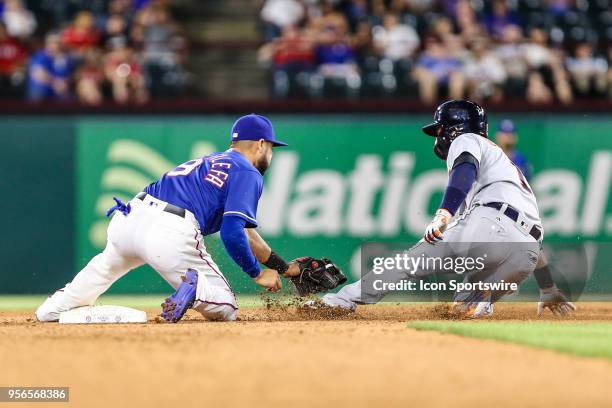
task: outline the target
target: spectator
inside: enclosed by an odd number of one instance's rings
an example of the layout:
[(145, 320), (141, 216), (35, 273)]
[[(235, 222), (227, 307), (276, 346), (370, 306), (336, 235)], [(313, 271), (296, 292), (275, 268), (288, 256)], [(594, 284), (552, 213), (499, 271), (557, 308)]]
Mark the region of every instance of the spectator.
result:
[(343, 15), (337, 13), (333, 13), (324, 17), (322, 21), (324, 24), (318, 36), (318, 45), (315, 50), (316, 60), (318, 67), (318, 72), (325, 78), (340, 79), (344, 79), (348, 88), (355, 89), (360, 86), (360, 76), (358, 67), (355, 60), (355, 54), (347, 31), (348, 27), (347, 22)]
[(465, 43), (463, 37), (454, 33), (453, 24), (451, 20), (446, 17), (440, 17), (435, 19), (430, 28), (431, 36), (440, 39), (442, 44), (449, 54), (458, 59), (463, 60), (469, 57), (467, 50), (465, 48)]
[(309, 73), (314, 72), (315, 64), (314, 42), (309, 30), (301, 30), (293, 26), (284, 26), (281, 37), (275, 39), (261, 48), (259, 52), (259, 58), (260, 62), (271, 63), (272, 69), (272, 78), (273, 94), (276, 96), (287, 96), (300, 74)]
[(495, 140), (496, 142), (510, 159), (523, 174), (528, 181), (532, 175), (531, 166), (525, 156), (520, 152), (516, 148), (518, 141), (518, 137), (514, 123), (510, 119), (505, 119), (500, 122), (498, 129), (495, 135)]
[(106, 55), (106, 59), (104, 67), (106, 79), (111, 83), (113, 99), (118, 103), (126, 103), (130, 102), (145, 103), (148, 98), (142, 69), (136, 58), (132, 49), (128, 47), (124, 40), (117, 37), (112, 40), (109, 48), (111, 51)]
[(299, 0), (266, 0), (266, 1), (261, 11), (261, 17), (264, 23), (264, 36), (267, 41), (269, 41), (277, 37), (281, 34), (283, 28), (290, 25), (295, 27), (305, 16), (305, 11), (304, 6)]
[(528, 66), (524, 56), (522, 44), (522, 31), (520, 27), (513, 25), (509, 25), (504, 28), (501, 41), (495, 51), (502, 64), (505, 69), (507, 76), (504, 87), (504, 92), (506, 96), (515, 97), (524, 97), (527, 81)]
[[(28, 4), (38, 3), (35, 9), (38, 15), (41, 11), (43, 17), (41, 25), (45, 26), (47, 22), (47, 18), (50, 18), (58, 29), (66, 26), (72, 21), (75, 14), (82, 10), (87, 10), (91, 12), (96, 16), (103, 17), (105, 11), (109, 4), (109, 0), (38, 0), (36, 1), (28, 0)], [(131, 0), (121, 0), (129, 2)]]
[(516, 26), (521, 26), (521, 22), (519, 16), (513, 13), (510, 13), (508, 7), (506, 0), (492, 0), (492, 12), (486, 16), (484, 20), (484, 24), (489, 34), (494, 38), (498, 39), (502, 37), (505, 28), (511, 25)]
[(479, 23), (475, 12), (471, 4), (468, 0), (458, 0), (456, 6), (456, 22), (461, 36), (466, 43), (470, 42), (474, 38), (481, 35), (482, 28)]
[(574, 92), (582, 96), (596, 96), (607, 93), (607, 82), (608, 62), (603, 58), (594, 56), (593, 51), (593, 47), (589, 42), (578, 43), (575, 49), (574, 56), (566, 59), (566, 66), (569, 73)]
[(561, 16), (565, 14), (570, 11), (575, 1), (576, 0), (546, 0), (546, 10), (550, 13), (556, 16)]
[[(41, 2), (34, 10), (43, 14), (43, 29), (51, 22), (61, 26), (73, 15), (71, 23), (58, 34), (48, 32), (44, 47), (33, 55), (30, 61), (26, 61), (25, 39), (29, 40), (36, 27), (36, 17), (24, 7), (25, 0), (0, 0), (0, 23), (6, 22), (6, 29), (0, 27), (0, 89), (3, 97), (19, 93), (19, 78), (25, 86), (28, 99), (35, 101), (52, 99), (59, 100), (69, 99), (73, 94), (84, 104), (96, 105), (102, 102), (105, 88), (109, 88), (114, 99), (121, 103), (131, 101), (141, 102), (147, 100), (149, 94), (163, 96), (176, 94), (178, 87), (188, 82), (189, 78), (182, 68), (186, 47), (177, 25), (172, 21), (168, 10), (169, 0), (57, 0)], [(114, 44), (105, 56), (101, 43)], [(131, 40), (138, 48), (138, 52), (127, 45)], [(21, 39), (17, 39), (5, 32), (10, 30)], [(150, 93), (146, 88), (147, 84), (152, 88)]]
[(65, 46), (74, 51), (77, 56), (81, 56), (86, 51), (91, 49), (99, 44), (100, 39), (100, 35), (94, 24), (93, 15), (88, 11), (80, 11), (76, 16), (73, 22), (69, 27), (65, 29), (62, 35), (62, 41)]
[(403, 60), (410, 60), (418, 47), (420, 42), (418, 35), (415, 30), (411, 27), (400, 23), (398, 15), (389, 13), (384, 17), (384, 26), (377, 26), (372, 29), (374, 46), (382, 56), (395, 62)]
[(37, 26), (36, 18), (32, 12), (25, 8), (22, 0), (5, 0), (5, 7), (3, 15), (4, 22), (9, 35), (23, 40), (29, 38), (34, 32)]
[(58, 100), (67, 99), (71, 96), (70, 91), (70, 82), (71, 76), (74, 71), (74, 65), (69, 55), (63, 51), (61, 41), (60, 35), (56, 33), (49, 33), (45, 40), (45, 48), (33, 55), (30, 61), (28, 69), (29, 80), (28, 81), (28, 98), (33, 101), (38, 101), (48, 99), (54, 99)]
[(461, 72), (461, 61), (456, 57), (451, 55), (441, 42), (436, 37), (430, 37), (425, 40), (425, 48), (422, 54), (418, 58), (416, 67), (413, 74), (419, 86), (419, 92), (421, 100), (428, 104), (434, 104), (438, 99), (440, 87), (447, 88), (450, 99), (462, 99), (464, 91), (464, 78)]
[[(308, 8), (307, 18), (312, 21), (313, 25), (320, 28), (326, 25), (326, 21), (330, 19), (336, 19), (338, 15), (345, 16), (337, 11), (335, 6), (336, 0), (304, 0), (309, 2), (311, 7)], [(316, 5), (316, 7), (312, 6)]]
[(572, 102), (572, 95), (568, 80), (560, 57), (551, 50), (548, 46), (548, 38), (546, 32), (538, 28), (532, 28), (530, 32), (530, 37), (528, 42), (523, 45), (524, 57), (529, 67), (527, 94), (527, 99), (533, 103), (549, 103), (553, 101), (555, 95), (561, 102), (566, 104)]
[(360, 23), (368, 20), (368, 5), (366, 0), (349, 0), (344, 3), (340, 3), (340, 7), (347, 18), (352, 31), (356, 31), (357, 27)]
[[(423, 99), (431, 103), (441, 95), (452, 97), (490, 98), (497, 100), (503, 96), (526, 99), (533, 103), (570, 102), (574, 93), (581, 97), (600, 97), (607, 92), (612, 99), (612, 47), (604, 57), (596, 56), (595, 46), (579, 43), (568, 58), (565, 53), (561, 36), (577, 37), (573, 31), (583, 29), (583, 20), (592, 20), (590, 25), (604, 40), (606, 16), (584, 11), (576, 0), (541, 0), (523, 8), (518, 1), (494, 0), (488, 2), (469, 0), (256, 0), (262, 5), (261, 19), (268, 29), (266, 36), (275, 39), (261, 49), (260, 56), (269, 61), (273, 76), (304, 79), (307, 86), (347, 83), (358, 91), (362, 74), (364, 78), (363, 94), (374, 95), (400, 93), (412, 93), (414, 85), (406, 76), (416, 79)], [(178, 93), (188, 78), (183, 68), (186, 51), (186, 42), (180, 27), (171, 17), (169, 9), (170, 0), (47, 0), (39, 2), (19, 0), (0, 0), (0, 21), (6, 21), (8, 35), (0, 35), (0, 86), (4, 97), (12, 90), (19, 93), (19, 77), (27, 81), (27, 95), (33, 99), (66, 99), (73, 91), (81, 102), (91, 104), (100, 103), (105, 85), (112, 85), (114, 98), (119, 101), (144, 100), (149, 96), (170, 96)], [(82, 64), (79, 70), (59, 46), (56, 51), (50, 43), (27, 63), (24, 47), (31, 46), (38, 20), (25, 4), (32, 6), (44, 30), (52, 20), (59, 28), (72, 21), (62, 32), (62, 43)], [(524, 20), (534, 27), (542, 23), (547, 29), (531, 28), (525, 40), (520, 25)], [(123, 51), (113, 46), (106, 59), (99, 44), (124, 44)], [(420, 41), (418, 32), (426, 38), (437, 38), (433, 43), (425, 43), (422, 53), (417, 49)], [(578, 16), (580, 27), (566, 29), (564, 24)], [(130, 69), (123, 84), (114, 74), (126, 72), (125, 65)], [(548, 32), (555, 33), (555, 48), (549, 45)], [(559, 26), (551, 30), (547, 20)], [(148, 89), (140, 89), (140, 78)], [(113, 69), (98, 63), (105, 60)], [(527, 14), (514, 12), (529, 9)]]
[(137, 11), (150, 5), (150, 4), (152, 0), (132, 0), (131, 2), (134, 10)]
[(387, 12), (387, 8), (386, 8), (384, 0), (372, 0), (370, 4), (370, 14), (368, 20), (372, 26), (379, 26), (383, 24), (384, 16)]
[(372, 28), (370, 24), (367, 20), (363, 20), (357, 24), (356, 31), (352, 38), (355, 53), (358, 63), (363, 63), (366, 59), (374, 54), (374, 50), (372, 34)]
[(23, 84), (25, 76), (25, 65), (27, 54), (23, 45), (16, 39), (9, 36), (3, 23), (0, 23), (0, 97), (5, 98), (13, 98), (19, 95), (21, 85)]
[(280, 70), (293, 73), (297, 73), (303, 71), (313, 71), (315, 62), (314, 43), (312, 36), (305, 30), (300, 30), (293, 26), (286, 26), (283, 30), (282, 36), (276, 39), (266, 47), (265, 53), (269, 53), (267, 59), (271, 59), (273, 64), (274, 70)]
[(503, 65), (495, 53), (489, 51), (487, 39), (483, 37), (473, 40), (471, 46), (471, 56), (465, 63), (463, 67), (463, 73), (466, 79), (466, 85), (468, 93), (470, 99), (481, 100), (490, 98), (494, 101), (500, 101), (503, 96), (502, 86), (507, 76)]
[(133, 7), (133, 3), (132, 0), (110, 0), (108, 7), (108, 13), (111, 15), (121, 15), (125, 18), (131, 17), (133, 11), (140, 10), (140, 8), (137, 9)]
[(141, 45), (143, 66), (150, 92), (153, 97), (159, 97), (172, 96), (178, 91), (183, 79), (181, 63), (181, 53), (184, 49), (185, 45), (183, 38), (179, 35), (177, 26), (171, 19), (167, 9), (156, 4), (152, 5), (141, 10), (136, 19), (136, 23), (132, 35), (133, 39)]
[(76, 93), (79, 101), (87, 105), (98, 105), (103, 101), (102, 86), (104, 79), (104, 73), (101, 67), (101, 54), (99, 50), (95, 49), (89, 49), (84, 55), (84, 60), (76, 74)]
[(435, 36), (439, 38), (445, 43), (449, 37), (458, 37), (454, 32), (453, 24), (451, 20), (447, 17), (439, 17), (434, 20), (430, 28), (431, 35)]
[(121, 37), (127, 41), (128, 29), (128, 24), (126, 18), (121, 14), (113, 14), (106, 20), (105, 27), (105, 44), (112, 38), (117, 37)]
[[(406, 11), (412, 15), (422, 15), (428, 12), (434, 12), (438, 4), (439, 0), (410, 0), (403, 2), (406, 8)], [(454, 10), (451, 14), (450, 12), (449, 15), (454, 15)], [(452, 0), (450, 1), (454, 2), (457, 0)]]

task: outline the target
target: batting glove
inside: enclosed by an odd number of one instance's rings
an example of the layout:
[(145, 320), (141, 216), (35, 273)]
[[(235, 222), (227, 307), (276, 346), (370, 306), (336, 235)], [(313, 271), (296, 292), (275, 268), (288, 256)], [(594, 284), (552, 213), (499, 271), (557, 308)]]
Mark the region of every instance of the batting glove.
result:
[(555, 285), (550, 288), (540, 290), (540, 299), (537, 306), (537, 315), (540, 316), (548, 307), (555, 316), (565, 316), (571, 314), (571, 312), (576, 310), (576, 307)]
[(426, 229), (423, 237), (425, 241), (432, 244), (439, 241), (442, 241), (444, 237), (443, 233), (452, 216), (448, 210), (440, 208), (436, 211), (435, 216)]

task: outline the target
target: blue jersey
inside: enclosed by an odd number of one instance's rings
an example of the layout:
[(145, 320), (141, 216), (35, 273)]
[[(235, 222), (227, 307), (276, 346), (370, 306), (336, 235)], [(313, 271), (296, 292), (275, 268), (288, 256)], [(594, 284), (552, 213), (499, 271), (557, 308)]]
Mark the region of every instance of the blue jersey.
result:
[[(43, 50), (34, 54), (30, 60), (29, 67), (30, 72), (34, 67), (41, 67), (54, 79), (60, 79), (67, 80), (74, 71), (74, 64), (70, 57), (66, 55), (61, 55), (53, 56), (45, 51)], [(37, 81), (33, 76), (29, 76), (29, 86), (30, 90), (40, 96), (51, 97), (55, 95), (55, 92), (51, 84), (42, 83)]]
[(263, 178), (259, 171), (240, 153), (230, 149), (224, 152), (217, 152), (185, 163), (163, 175), (159, 180), (146, 187), (144, 191), (154, 197), (192, 212), (200, 224), (200, 229), (203, 235), (208, 235), (220, 231), (223, 216), (228, 215), (240, 217), (246, 221), (246, 227), (252, 228), (257, 226), (256, 214), (258, 202), (263, 190)]

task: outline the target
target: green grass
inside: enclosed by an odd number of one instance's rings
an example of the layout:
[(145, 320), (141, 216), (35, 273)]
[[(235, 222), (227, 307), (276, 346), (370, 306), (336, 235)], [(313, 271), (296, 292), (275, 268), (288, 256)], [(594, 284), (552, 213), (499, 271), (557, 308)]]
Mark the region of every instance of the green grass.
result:
[[(158, 308), (163, 301), (166, 295), (162, 294), (154, 295), (104, 295), (95, 303), (102, 305), (113, 305), (126, 306), (136, 308)], [(47, 295), (0, 295), (0, 311), (34, 310), (46, 299)], [(239, 306), (243, 308), (264, 306), (264, 302), (263, 298), (257, 295), (240, 295), (238, 299)]]
[(588, 357), (602, 357), (612, 359), (612, 323), (597, 323), (587, 322), (573, 323), (551, 322), (477, 322), (415, 321), (409, 323), (409, 327), (419, 330), (439, 331), (473, 338), (490, 339), (543, 348), (565, 353)]

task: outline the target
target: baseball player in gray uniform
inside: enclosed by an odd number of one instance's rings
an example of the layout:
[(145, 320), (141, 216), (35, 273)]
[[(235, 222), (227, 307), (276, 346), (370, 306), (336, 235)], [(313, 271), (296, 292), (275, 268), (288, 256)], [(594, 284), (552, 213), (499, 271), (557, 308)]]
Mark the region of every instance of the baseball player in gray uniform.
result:
[[(451, 100), (439, 106), (434, 114), (434, 122), (422, 128), (425, 134), (435, 137), (434, 151), (437, 156), (446, 161), (449, 179), (442, 202), (433, 219), (427, 227), (422, 239), (407, 252), (410, 257), (453, 259), (468, 256), (485, 256), (481, 269), (465, 273), (462, 277), (463, 282), (480, 282), (487, 283), (502, 282), (519, 284), (533, 272), (539, 258), (543, 231), (536, 199), (528, 182), (522, 173), (495, 143), (488, 139), (488, 126), (486, 113), (482, 107), (473, 102), (461, 100)], [(358, 281), (344, 287), (337, 293), (325, 295), (321, 300), (325, 305), (338, 306), (354, 310), (357, 304), (378, 302), (391, 291), (375, 287), (373, 272), (369, 272)], [(473, 318), (493, 314), (493, 303), (509, 292), (505, 285), (501, 289), (456, 291), (452, 311), (462, 317)], [(409, 280), (417, 280), (439, 273), (449, 273), (435, 268), (417, 267), (410, 272), (398, 269), (387, 271), (383, 278), (386, 283), (396, 283)]]

